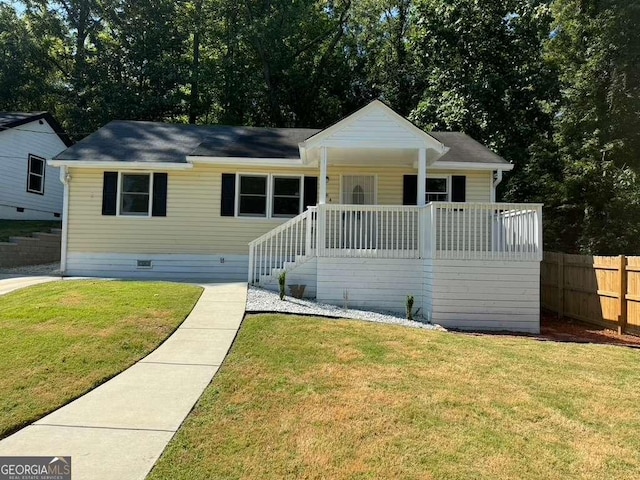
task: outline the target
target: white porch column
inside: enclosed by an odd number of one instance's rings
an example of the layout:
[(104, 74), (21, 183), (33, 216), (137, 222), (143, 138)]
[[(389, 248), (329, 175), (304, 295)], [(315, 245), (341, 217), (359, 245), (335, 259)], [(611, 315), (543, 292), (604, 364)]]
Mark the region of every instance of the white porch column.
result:
[(328, 161), (327, 147), (321, 147), (320, 168), (319, 194), (318, 204), (325, 204), (327, 197), (327, 165)]
[(418, 164), (417, 187), (417, 206), (424, 206), (426, 203), (426, 170), (427, 159), (426, 148), (419, 148)]

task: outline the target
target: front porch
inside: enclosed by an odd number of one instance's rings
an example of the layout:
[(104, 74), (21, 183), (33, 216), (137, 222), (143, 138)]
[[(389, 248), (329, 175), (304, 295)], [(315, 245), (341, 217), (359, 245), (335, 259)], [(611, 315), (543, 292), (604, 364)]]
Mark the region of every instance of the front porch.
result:
[(456, 328), (512, 330), (535, 332), (539, 329), (539, 266), (542, 256), (541, 204), (473, 203), (432, 202), (424, 206), (318, 205), (252, 242), (249, 257), (249, 284), (277, 289), (277, 277), (287, 271), (287, 284), (306, 284), (308, 295), (328, 303), (402, 312), (407, 295), (413, 295), (426, 320)]
[(325, 258), (445, 259), (468, 260), (542, 261), (542, 204), (471, 203), (432, 202), (423, 206), (350, 205), (325, 204), (313, 207), (250, 243), (249, 282), (257, 285), (267, 276), (280, 273), (312, 257)]

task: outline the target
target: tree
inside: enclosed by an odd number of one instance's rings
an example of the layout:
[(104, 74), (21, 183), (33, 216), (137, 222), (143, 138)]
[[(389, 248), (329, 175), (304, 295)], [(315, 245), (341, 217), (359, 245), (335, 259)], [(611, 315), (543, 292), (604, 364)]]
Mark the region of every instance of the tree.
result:
[(189, 32), (187, 27), (176, 20), (184, 14), (179, 3), (172, 0), (117, 0), (112, 9), (104, 12), (104, 28), (95, 40), (94, 69), (100, 74), (95, 86), (98, 93), (94, 109), (101, 123), (113, 119), (154, 120), (179, 119), (187, 112), (187, 96), (184, 89), (190, 79), (189, 64)]
[[(557, 87), (557, 77), (552, 67), (543, 58), (542, 47), (550, 31), (551, 14), (546, 2), (526, 0), (451, 0), (417, 0), (413, 32), (411, 38), (413, 51), (426, 80), (426, 87), (417, 108), (410, 114), (413, 120), (427, 129), (460, 130), (492, 148), (498, 153), (515, 164), (514, 181), (523, 184), (520, 178), (530, 159), (529, 149), (540, 136), (548, 137), (551, 131)], [(530, 194), (521, 194), (518, 189), (511, 189), (510, 200), (531, 200)]]
[(559, 66), (562, 95), (556, 118), (554, 142), (563, 171), (561, 210), (550, 214), (559, 216), (564, 227), (560, 233), (561, 247), (566, 250), (588, 253), (637, 253), (640, 249), (640, 185), (637, 178), (640, 171), (640, 34), (636, 26), (640, 23), (640, 6), (634, 2), (611, 0), (600, 1), (556, 0), (553, 5), (554, 20), (553, 33), (547, 45), (549, 56)]
[(416, 62), (414, 53), (409, 44), (414, 22), (413, 7), (413, 0), (363, 0), (353, 5), (353, 12), (348, 23), (346, 46), (346, 54), (352, 67), (352, 73), (357, 89), (354, 93), (362, 102), (374, 98), (381, 98), (401, 114), (406, 116), (416, 107), (424, 88), (423, 76)]
[(50, 109), (55, 103), (53, 99), (56, 93), (55, 86), (55, 72), (52, 64), (47, 57), (46, 44), (39, 43), (34, 35), (27, 19), (19, 17), (14, 9), (7, 5), (0, 5), (0, 111), (24, 111)]

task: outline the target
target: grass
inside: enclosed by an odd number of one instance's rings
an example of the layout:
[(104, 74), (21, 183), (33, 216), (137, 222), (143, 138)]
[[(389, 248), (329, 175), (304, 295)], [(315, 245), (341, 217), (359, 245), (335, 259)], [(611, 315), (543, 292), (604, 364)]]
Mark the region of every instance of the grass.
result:
[(427, 331), (349, 321), (332, 321), (277, 315), (248, 317), (228, 359), (155, 467), (148, 479), (281, 479), (527, 479), (640, 479), (640, 351), (627, 348), (545, 342), (527, 338), (477, 336)]
[(131, 365), (157, 347), (186, 317), (201, 294), (201, 288), (187, 285), (112, 281), (65, 281), (38, 285), (0, 297), (0, 363), (2, 370), (0, 377), (0, 438), (37, 419), (88, 391)]
[(42, 232), (48, 233), (53, 228), (61, 228), (61, 221), (37, 221), (15, 220), (0, 220), (0, 242), (7, 242), (11, 236), (32, 236), (33, 233)]

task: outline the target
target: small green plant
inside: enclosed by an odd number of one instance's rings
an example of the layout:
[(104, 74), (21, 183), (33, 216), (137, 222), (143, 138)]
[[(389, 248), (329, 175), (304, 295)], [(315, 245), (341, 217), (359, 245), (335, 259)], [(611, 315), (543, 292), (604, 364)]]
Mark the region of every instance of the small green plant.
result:
[(412, 295), (408, 295), (406, 299), (406, 318), (409, 320), (414, 320), (414, 316), (417, 316), (420, 310), (420, 308), (414, 311), (413, 309), (414, 303), (414, 298)]
[(279, 292), (280, 300), (284, 300), (286, 291), (286, 271), (281, 273), (278, 277), (279, 288)]

